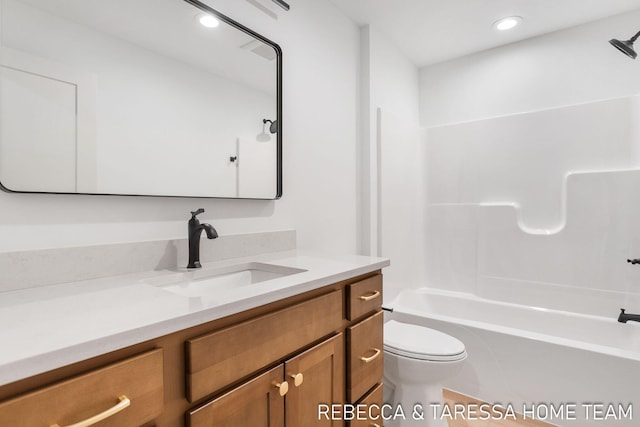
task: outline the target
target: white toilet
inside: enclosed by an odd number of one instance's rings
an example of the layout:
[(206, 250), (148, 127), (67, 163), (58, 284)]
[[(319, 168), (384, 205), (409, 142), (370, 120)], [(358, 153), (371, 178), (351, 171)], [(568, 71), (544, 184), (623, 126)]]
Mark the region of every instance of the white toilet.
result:
[[(457, 374), (462, 367), (467, 356), (464, 344), (460, 340), (441, 332), (421, 326), (391, 320), (384, 324), (384, 374), (386, 382), (391, 382), (391, 387), (395, 389), (392, 402), (393, 406), (401, 404), (407, 420), (398, 419), (384, 424), (400, 427), (447, 427), (447, 421), (439, 420), (443, 403), (442, 390), (442, 381)], [(422, 405), (424, 413), (424, 421), (415, 421), (412, 416), (413, 409), (416, 404)], [(433, 411), (429, 404), (439, 404), (437, 413), (438, 419), (434, 420)], [(385, 382), (385, 388), (389, 385)]]

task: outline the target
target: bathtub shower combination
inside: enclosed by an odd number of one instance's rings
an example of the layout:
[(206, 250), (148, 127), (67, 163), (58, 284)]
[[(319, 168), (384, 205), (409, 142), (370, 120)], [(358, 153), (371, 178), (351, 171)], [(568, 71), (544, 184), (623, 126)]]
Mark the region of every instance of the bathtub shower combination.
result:
[[(403, 291), (390, 305), (394, 309), (389, 318), (438, 330), (457, 338), (466, 344), (467, 360), (459, 375), (446, 381), (444, 387), (493, 403), (511, 404), (515, 410), (557, 425), (576, 426), (600, 425), (613, 426), (636, 426), (640, 417), (640, 338), (640, 324), (619, 324), (615, 317), (602, 317), (527, 306), (485, 299), (462, 293), (425, 289)], [(558, 414), (561, 404), (565, 409), (561, 415), (552, 416), (551, 404)], [(567, 408), (573, 408), (575, 413), (567, 413)]]
[(387, 307), (395, 309), (386, 318), (436, 330), (463, 342), (467, 357), (459, 373), (441, 381), (444, 387), (485, 402), (509, 405), (520, 414), (563, 427), (618, 426), (640, 426), (640, 322), (618, 323), (621, 307), (629, 313), (640, 313), (640, 266), (626, 262), (640, 257), (640, 198), (636, 195), (640, 180), (639, 136), (637, 122), (640, 96), (629, 96), (438, 125), (426, 128), (424, 144), (426, 148), (424, 224), (424, 250), (414, 264), (425, 268), (412, 274), (416, 277), (400, 277), (393, 264), (387, 273)]

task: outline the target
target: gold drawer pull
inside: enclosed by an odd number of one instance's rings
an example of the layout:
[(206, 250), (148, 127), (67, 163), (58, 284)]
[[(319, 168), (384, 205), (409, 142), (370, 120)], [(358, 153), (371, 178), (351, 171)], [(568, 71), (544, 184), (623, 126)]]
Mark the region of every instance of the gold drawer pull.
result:
[(372, 293), (363, 295), (360, 296), (359, 299), (366, 302), (372, 300), (376, 298), (381, 295), (380, 291), (373, 291)]
[(380, 425), (376, 423), (372, 423), (371, 422), (370, 427), (380, 427)]
[(274, 387), (278, 388), (279, 390), (279, 395), (281, 396), (285, 396), (287, 393), (289, 389), (289, 385), (287, 381), (283, 381), (282, 383), (274, 383)]
[[(85, 420), (68, 426), (66, 427), (87, 427), (91, 426), (112, 416), (120, 412), (126, 408), (130, 406), (131, 400), (125, 395), (119, 396), (119, 403), (103, 412)], [(49, 427), (61, 427), (57, 424), (54, 424)]]
[(296, 374), (292, 374), (288, 375), (294, 380), (294, 386), (296, 387), (300, 387), (298, 386), (302, 385), (304, 378), (302, 373), (298, 373)]
[(373, 348), (374, 354), (373, 355), (368, 357), (362, 356), (359, 358), (365, 363), (369, 363), (375, 359), (381, 354), (381, 350), (376, 348)]

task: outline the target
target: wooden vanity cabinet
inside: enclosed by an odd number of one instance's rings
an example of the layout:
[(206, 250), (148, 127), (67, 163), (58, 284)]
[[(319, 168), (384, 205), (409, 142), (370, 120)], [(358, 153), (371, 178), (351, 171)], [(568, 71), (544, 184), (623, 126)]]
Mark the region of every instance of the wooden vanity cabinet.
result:
[[(366, 402), (382, 404), (377, 392), (382, 376), (382, 276), (379, 271), (369, 273), (190, 328), (0, 387), (0, 426), (50, 427), (57, 423), (61, 427), (75, 423), (119, 404), (120, 385), (136, 385), (129, 390), (131, 405), (108, 420), (99, 422), (96, 426), (143, 427), (261, 427), (341, 427), (347, 424), (344, 420), (328, 420), (318, 417), (318, 403), (333, 404)], [(69, 393), (68, 383), (82, 386)], [(140, 359), (152, 363), (137, 364)], [(128, 367), (121, 372), (119, 366)]]
[(342, 333), (330, 338), (222, 395), (188, 412), (188, 427), (234, 426), (278, 427), (291, 426), (325, 426), (330, 427), (344, 425), (338, 421), (326, 420), (318, 420), (318, 402), (335, 403), (344, 402), (344, 373), (343, 352), (344, 341)]

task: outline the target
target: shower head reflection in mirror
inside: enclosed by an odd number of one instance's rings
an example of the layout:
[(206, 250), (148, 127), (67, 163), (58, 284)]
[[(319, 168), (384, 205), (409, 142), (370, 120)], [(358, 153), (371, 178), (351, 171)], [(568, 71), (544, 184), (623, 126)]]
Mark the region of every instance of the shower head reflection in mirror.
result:
[(278, 131), (278, 127), (277, 120), (272, 121), (272, 120), (267, 119), (263, 119), (263, 123), (262, 132), (256, 136), (256, 140), (260, 142), (267, 142), (271, 140), (271, 136), (267, 133), (266, 132), (266, 124), (270, 122), (269, 131), (272, 134), (276, 134)]

